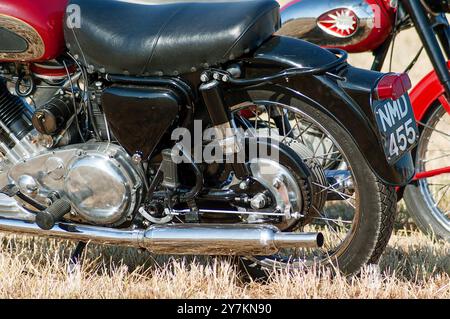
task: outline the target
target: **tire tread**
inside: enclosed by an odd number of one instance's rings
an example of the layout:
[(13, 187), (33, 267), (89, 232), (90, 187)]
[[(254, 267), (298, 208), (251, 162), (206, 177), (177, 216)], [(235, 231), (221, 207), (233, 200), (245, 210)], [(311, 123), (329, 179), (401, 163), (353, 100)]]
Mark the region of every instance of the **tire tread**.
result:
[(379, 191), (381, 208), (380, 212), (381, 214), (381, 224), (379, 230), (378, 238), (373, 252), (368, 262), (370, 264), (377, 264), (386, 248), (391, 237), (393, 231), (397, 210), (397, 194), (395, 188), (390, 186), (385, 185), (381, 182), (377, 180), (377, 186)]

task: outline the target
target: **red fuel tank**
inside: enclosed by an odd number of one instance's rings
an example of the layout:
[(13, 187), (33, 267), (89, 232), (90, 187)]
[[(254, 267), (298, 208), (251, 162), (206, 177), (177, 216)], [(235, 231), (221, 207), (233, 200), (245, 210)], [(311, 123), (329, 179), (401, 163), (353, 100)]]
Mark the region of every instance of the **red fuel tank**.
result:
[(68, 0), (0, 0), (0, 62), (7, 61), (22, 61), (26, 62), (50, 60), (60, 55), (64, 49), (63, 23), (64, 15)]
[(349, 52), (364, 52), (376, 49), (387, 39), (392, 30), (396, 12), (397, 2), (392, 0), (277, 0), (281, 5), (281, 15), (283, 25), (278, 34), (300, 38), (325, 47), (341, 48)]

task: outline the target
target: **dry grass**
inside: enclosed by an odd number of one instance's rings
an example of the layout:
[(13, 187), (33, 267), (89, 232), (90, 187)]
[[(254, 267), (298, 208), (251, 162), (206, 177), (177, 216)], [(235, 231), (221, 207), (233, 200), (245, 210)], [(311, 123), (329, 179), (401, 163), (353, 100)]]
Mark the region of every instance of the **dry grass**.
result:
[(283, 273), (274, 272), (271, 279), (265, 283), (244, 280), (231, 260), (218, 258), (173, 258), (158, 256), (132, 249), (90, 245), (83, 259), (82, 265), (72, 275), (66, 272), (69, 255), (75, 244), (69, 242), (18, 236), (2, 235), (0, 246), (0, 298), (260, 298), (450, 298), (450, 243), (434, 242), (420, 233), (399, 231), (392, 239), (379, 267), (365, 268), (361, 275), (347, 278), (340, 276), (331, 278), (329, 271)]

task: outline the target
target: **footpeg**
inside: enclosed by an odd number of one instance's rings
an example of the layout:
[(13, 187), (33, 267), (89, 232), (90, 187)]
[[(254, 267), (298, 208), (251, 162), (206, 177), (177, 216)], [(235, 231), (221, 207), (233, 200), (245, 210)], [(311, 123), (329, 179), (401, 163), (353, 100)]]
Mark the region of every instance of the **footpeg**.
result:
[(49, 230), (54, 227), (56, 222), (60, 221), (63, 217), (71, 211), (71, 205), (69, 201), (63, 198), (62, 199), (58, 199), (49, 207), (45, 210), (37, 213), (36, 218), (36, 223), (41, 229), (45, 230)]
[(163, 157), (161, 165), (161, 171), (163, 172), (164, 176), (163, 183), (162, 181), (162, 186), (166, 187), (170, 189), (175, 189), (179, 187), (178, 176), (178, 168), (177, 164), (173, 162), (172, 157), (172, 150), (170, 149), (166, 149), (162, 151), (162, 157)]

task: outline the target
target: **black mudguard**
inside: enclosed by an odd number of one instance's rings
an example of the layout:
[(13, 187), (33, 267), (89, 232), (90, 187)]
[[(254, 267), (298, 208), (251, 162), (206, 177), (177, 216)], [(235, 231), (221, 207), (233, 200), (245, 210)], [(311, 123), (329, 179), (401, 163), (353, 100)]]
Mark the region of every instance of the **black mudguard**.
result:
[[(352, 136), (359, 149), (363, 154), (376, 176), (386, 184), (394, 186), (402, 186), (406, 184), (414, 177), (414, 166), (410, 152), (404, 156), (392, 166), (387, 162), (372, 107), (372, 92), (378, 82), (384, 74), (352, 67), (345, 64), (341, 70), (334, 70), (346, 80), (344, 81), (328, 75), (300, 76), (294, 77), (277, 84), (265, 85), (267, 89), (314, 106), (334, 119)], [(301, 67), (317, 67), (322, 66), (336, 59), (335, 55), (318, 46), (298, 39), (274, 36), (255, 52), (253, 58), (247, 60), (246, 77), (254, 77), (263, 76), (277, 71), (284, 68)]]

